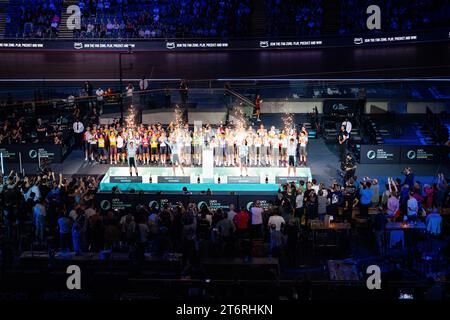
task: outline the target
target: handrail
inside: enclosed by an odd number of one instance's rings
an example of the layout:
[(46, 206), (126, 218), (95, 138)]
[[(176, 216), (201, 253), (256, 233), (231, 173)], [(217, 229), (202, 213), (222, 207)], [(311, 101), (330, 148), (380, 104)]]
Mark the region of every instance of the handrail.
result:
[[(68, 98), (62, 99), (36, 100), (23, 101), (19, 103), (8, 104), (6, 105), (0, 106), (2, 108), (22, 107), (27, 104), (47, 104), (49, 105), (53, 103), (65, 103), (70, 104), (89, 100), (93, 100), (97, 99), (96, 95), (91, 96), (84, 96), (74, 97), (74, 101), (68, 101)], [(188, 88), (189, 92), (212, 91), (216, 91), (220, 93), (227, 92), (239, 99), (249, 104), (253, 104), (250, 100), (243, 96), (233, 91), (227, 89), (221, 88)], [(180, 90), (177, 88), (162, 88), (158, 89), (153, 89), (137, 91), (133, 91), (133, 94), (138, 94), (163, 93), (168, 90), (172, 92), (177, 92)], [(121, 93), (117, 93), (107, 94), (103, 95), (103, 98), (115, 98), (126, 97), (127, 93), (123, 92)]]
[(254, 102), (253, 102), (249, 99), (241, 94), (240, 94), (235, 91), (231, 89), (225, 89), (225, 93), (226, 92), (238, 99), (249, 105), (253, 107), (255, 106)]

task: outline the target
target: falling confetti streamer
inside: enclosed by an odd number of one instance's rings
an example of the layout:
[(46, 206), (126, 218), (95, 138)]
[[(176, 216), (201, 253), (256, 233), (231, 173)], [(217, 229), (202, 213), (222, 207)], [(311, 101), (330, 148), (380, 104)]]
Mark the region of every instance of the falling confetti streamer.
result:
[(233, 116), (233, 123), (237, 129), (246, 128), (248, 125), (248, 120), (245, 113), (242, 103), (236, 103), (233, 108), (231, 113)]
[(131, 104), (127, 111), (127, 115), (125, 119), (125, 122), (128, 129), (135, 129), (136, 127), (136, 116), (137, 114), (134, 106), (132, 105)]
[(286, 113), (282, 118), (284, 124), (284, 128), (288, 133), (293, 127), (294, 121), (293, 114), (289, 113)]
[(184, 125), (184, 120), (183, 113), (184, 113), (183, 109), (178, 106), (180, 105), (176, 105), (174, 110), (175, 114), (175, 123), (178, 128), (179, 128)]

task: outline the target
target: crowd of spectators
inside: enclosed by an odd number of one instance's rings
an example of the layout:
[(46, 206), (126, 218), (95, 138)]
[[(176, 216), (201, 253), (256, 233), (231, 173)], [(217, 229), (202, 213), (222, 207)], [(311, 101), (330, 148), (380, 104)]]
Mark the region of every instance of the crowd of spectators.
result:
[(267, 0), (267, 7), (269, 31), (271, 36), (307, 36), (320, 35), (322, 26), (323, 14), (323, 10), (322, 1), (315, 1), (311, 0), (303, 1), (287, 0), (289, 1), (275, 0)]
[(82, 12), (82, 21), (81, 30), (75, 33), (78, 38), (151, 38), (174, 37), (222, 37), (237, 36), (247, 33), (250, 25), (251, 1), (247, 0), (242, 1), (178, 0), (165, 2), (158, 0), (149, 1), (139, 0), (81, 0), (79, 4)]
[(1, 118), (0, 125), (0, 145), (18, 144), (25, 143), (48, 143), (61, 144), (64, 137), (68, 131), (68, 124), (61, 118), (35, 118), (16, 112), (12, 112)]
[(12, 0), (10, 3), (10, 10), (7, 14), (5, 28), (7, 37), (42, 38), (56, 38), (58, 35), (58, 27), (61, 21), (62, 0)]
[[(1, 223), (4, 227), (3, 232), (13, 237), (27, 232), (32, 242), (58, 250), (73, 251), (77, 254), (107, 250), (133, 252), (136, 259), (143, 259), (146, 252), (162, 257), (175, 253), (181, 253), (185, 262), (197, 257), (249, 256), (251, 248), (246, 245), (246, 241), (258, 239), (267, 245), (268, 255), (280, 257), (285, 263), (293, 266), (297, 265), (301, 246), (307, 239), (309, 222), (315, 220), (351, 223), (356, 216), (371, 219), (371, 229), (375, 232), (382, 230), (386, 221), (425, 221), (427, 215), (436, 214), (448, 206), (448, 180), (440, 173), (434, 185), (427, 185), (417, 181), (411, 171), (405, 171), (405, 179), (389, 179), (385, 191), (381, 193), (378, 181), (367, 177), (360, 180), (355, 176), (344, 185), (335, 182), (328, 187), (314, 180), (282, 185), (277, 196), (264, 207), (256, 199), (252, 208), (235, 208), (233, 204), (226, 208), (211, 209), (204, 202), (199, 208), (194, 202), (185, 206), (180, 202), (173, 204), (165, 203), (160, 207), (149, 207), (144, 204), (119, 210), (111, 209), (104, 211), (97, 207), (95, 201), (99, 180), (91, 176), (65, 178), (50, 171), (33, 177), (22, 177), (12, 172), (0, 182)], [(367, 216), (371, 208), (377, 210), (378, 215)], [(114, 187), (112, 193), (121, 194), (120, 188)], [(375, 220), (379, 214), (381, 219)]]
[[(417, 1), (399, 0), (385, 0), (374, 3), (370, 1), (344, 0), (346, 1), (340, 1), (340, 11), (339, 22), (340, 20), (339, 34), (375, 33), (418, 30), (423, 30), (435, 28), (448, 27), (448, 16), (450, 13), (450, 2), (443, 0), (436, 0), (432, 1), (422, 0)], [(366, 12), (367, 7), (373, 4), (377, 4), (381, 10), (381, 30), (368, 30), (366, 24), (368, 15)]]
[[(262, 5), (250, 0), (213, 1), (209, 0), (175, 0), (171, 1), (151, 0), (80, 0), (78, 4), (82, 14), (81, 29), (76, 31), (74, 35), (79, 38), (200, 38), (220, 38), (246, 36), (251, 34), (254, 19), (255, 5)], [(375, 3), (381, 7), (382, 30), (368, 30), (366, 24), (368, 16), (365, 9), (374, 3), (367, 1), (343, 0), (338, 3), (337, 12), (327, 12), (336, 9), (322, 1), (266, 0), (263, 4), (266, 17), (266, 29), (271, 36), (317, 36), (323, 34), (323, 29), (332, 30), (334, 28), (324, 28), (327, 22), (323, 18), (338, 15), (338, 25), (335, 32), (342, 35), (364, 33), (374, 33), (419, 30), (448, 27), (448, 16), (450, 12), (450, 4), (444, 0), (395, 1), (385, 0)], [(57, 37), (58, 26), (61, 22), (62, 0), (12, 0), (6, 19), (6, 36), (14, 37), (43, 38)]]

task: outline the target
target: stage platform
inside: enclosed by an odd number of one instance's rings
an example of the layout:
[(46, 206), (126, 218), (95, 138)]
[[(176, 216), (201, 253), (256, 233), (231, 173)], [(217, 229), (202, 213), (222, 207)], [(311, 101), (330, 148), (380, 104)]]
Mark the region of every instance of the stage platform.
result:
[[(177, 176), (173, 176), (172, 167), (138, 167), (139, 177), (130, 177), (128, 167), (110, 167), (101, 181), (99, 190), (104, 192), (109, 191), (115, 186), (119, 187), (121, 191), (129, 191), (133, 189), (137, 191), (154, 192), (180, 192), (186, 186), (190, 192), (198, 192), (205, 191), (209, 188), (214, 192), (268, 192), (273, 193), (278, 191), (281, 182), (287, 180), (311, 180), (312, 178), (310, 167), (298, 168), (295, 177), (291, 177), (287, 178), (287, 167), (252, 167), (248, 168), (248, 177), (244, 176), (240, 178), (240, 171), (238, 167), (215, 167), (213, 177), (208, 177), (203, 176), (201, 167), (185, 167), (183, 175), (178, 167), (176, 171)], [(218, 181), (220, 176), (220, 184)]]

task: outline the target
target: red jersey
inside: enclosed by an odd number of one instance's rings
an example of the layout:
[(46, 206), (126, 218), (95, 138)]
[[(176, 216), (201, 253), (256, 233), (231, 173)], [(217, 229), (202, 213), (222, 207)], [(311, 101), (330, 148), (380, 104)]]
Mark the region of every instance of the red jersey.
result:
[(234, 221), (237, 229), (247, 229), (250, 218), (249, 214), (243, 211), (241, 211), (234, 217)]
[(262, 101), (261, 98), (259, 98), (259, 97), (255, 99), (255, 107), (256, 109), (260, 109), (261, 101)]
[(148, 147), (149, 145), (149, 138), (147, 137), (142, 137), (141, 139), (141, 143), (144, 147)]

